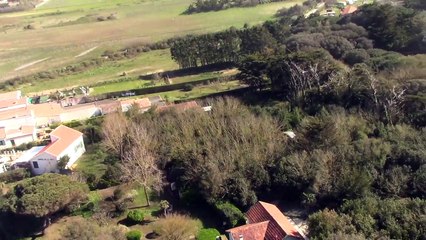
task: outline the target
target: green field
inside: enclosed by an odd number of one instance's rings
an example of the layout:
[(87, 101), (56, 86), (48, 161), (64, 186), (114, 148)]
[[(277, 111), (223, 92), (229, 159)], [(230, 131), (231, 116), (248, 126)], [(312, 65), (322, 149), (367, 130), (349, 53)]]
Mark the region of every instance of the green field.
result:
[(92, 85), (96, 83), (117, 80), (121, 79), (120, 75), (126, 72), (125, 78), (132, 78), (137, 79), (138, 76), (153, 72), (176, 69), (178, 66), (175, 62), (171, 60), (169, 49), (165, 50), (161, 50), (144, 53), (135, 58), (116, 61), (105, 62), (101, 67), (91, 69), (75, 74), (48, 80), (48, 82), (44, 81), (37, 82), (21, 86), (20, 88), (25, 94), (34, 93), (43, 93), (54, 92), (56, 89), (69, 88), (77, 86)]
[(177, 101), (189, 100), (207, 96), (215, 93), (228, 91), (240, 88), (242, 87), (239, 81), (228, 81), (230, 82), (214, 83), (209, 85), (199, 86), (195, 87), (190, 91), (177, 90), (159, 93), (146, 95), (144, 97), (156, 96), (160, 96), (167, 101), (172, 102)]
[[(175, 36), (188, 34), (219, 31), (233, 26), (242, 27), (245, 23), (256, 24), (272, 18), (275, 12), (282, 7), (288, 7), (300, 2), (302, 0), (291, 0), (284, 2), (265, 4), (250, 8), (235, 8), (222, 11), (187, 15), (181, 14), (193, 0), (55, 0), (51, 0), (40, 8), (29, 11), (0, 15), (0, 81), (13, 77), (50, 69), (97, 56), (107, 49), (117, 49), (128, 45), (153, 42)], [(28, 88), (23, 91), (38, 91), (53, 88), (80, 85), (76, 80), (90, 82), (92, 80), (80, 79), (87, 76), (77, 76), (74, 78), (66, 79), (59, 83), (55, 83), (51, 86)], [(105, 18), (111, 14), (115, 16), (116, 20), (98, 21), (99, 16)], [(96, 49), (80, 57), (75, 57), (96, 46)], [(117, 73), (105, 71), (105, 75), (110, 78)], [(33, 25), (34, 30), (24, 30), (24, 26)], [(45, 61), (31, 65), (29, 64), (46, 58)], [(162, 68), (150, 63), (146, 63), (154, 68)], [(74, 84), (61, 85), (65, 82), (73, 82)]]
[[(154, 81), (150, 80), (142, 80), (134, 78), (128, 81), (109, 83), (94, 87), (90, 95), (97, 95), (110, 92), (119, 91), (123, 91), (133, 89), (149, 87), (157, 86), (166, 85), (163, 79), (159, 79)], [(206, 73), (176, 78), (171, 79), (172, 83), (174, 84), (187, 82), (190, 83), (190, 82), (205, 79), (222, 76), (222, 74), (215, 72), (210, 72)]]

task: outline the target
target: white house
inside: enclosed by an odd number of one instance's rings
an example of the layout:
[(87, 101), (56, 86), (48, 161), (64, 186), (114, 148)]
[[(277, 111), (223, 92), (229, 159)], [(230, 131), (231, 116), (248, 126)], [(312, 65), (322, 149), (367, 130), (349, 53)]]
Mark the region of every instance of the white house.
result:
[(35, 119), (32, 111), (26, 108), (20, 108), (16, 109), (10, 109), (4, 111), (0, 110), (0, 149), (8, 148), (20, 145), (21, 144), (31, 142), (37, 139), (35, 124)]
[(24, 125), (17, 129), (9, 129), (4, 127), (0, 127), (0, 149), (15, 147), (25, 143), (36, 141), (37, 139), (36, 129), (35, 129), (34, 125)]
[(57, 172), (58, 170), (57, 165), (59, 160), (63, 157), (67, 156), (70, 158), (65, 168), (70, 168), (85, 151), (82, 133), (71, 128), (61, 125), (50, 134), (51, 142), (48, 146), (35, 147), (26, 152), (23, 156), (19, 158), (16, 162), (28, 162), (30, 163), (33, 174), (38, 175), (51, 172)]

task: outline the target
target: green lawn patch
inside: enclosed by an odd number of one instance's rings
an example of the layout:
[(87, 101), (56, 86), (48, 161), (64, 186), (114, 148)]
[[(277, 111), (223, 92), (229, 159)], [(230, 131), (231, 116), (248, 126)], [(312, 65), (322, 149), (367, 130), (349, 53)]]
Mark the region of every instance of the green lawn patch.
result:
[(218, 230), (213, 228), (204, 228), (202, 229), (201, 229), (197, 237), (198, 240), (216, 240), (216, 237), (219, 236), (220, 236), (220, 234)]
[(177, 90), (154, 94), (146, 95), (149, 96), (155, 96), (160, 95), (164, 99), (171, 102), (178, 101), (195, 99), (213, 94), (236, 89), (242, 87), (238, 81), (228, 81), (230, 82), (213, 83), (213, 84), (194, 87), (191, 91), (187, 91)]
[(104, 173), (107, 167), (104, 163), (104, 159), (105, 159), (107, 155), (102, 149), (100, 144), (94, 144), (90, 145), (86, 145), (86, 153), (84, 153), (76, 163), (75, 171), (81, 172), (85, 174), (93, 174), (97, 176), (97, 177), (101, 177)]

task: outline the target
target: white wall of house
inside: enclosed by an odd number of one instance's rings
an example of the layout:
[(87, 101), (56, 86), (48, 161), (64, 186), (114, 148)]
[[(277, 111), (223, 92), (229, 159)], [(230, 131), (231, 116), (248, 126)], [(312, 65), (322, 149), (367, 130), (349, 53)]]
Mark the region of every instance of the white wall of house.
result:
[(53, 156), (45, 152), (44, 152), (30, 160), (31, 166), (31, 170), (33, 174), (38, 175), (45, 174), (43, 173), (57, 172), (57, 159)]
[(83, 138), (83, 136), (82, 136), (79, 138), (71, 144), (70, 145), (59, 157), (58, 155), (58, 161), (61, 157), (68, 156), (70, 159), (66, 167), (69, 168), (77, 161), (86, 150), (85, 149)]
[[(57, 165), (59, 159), (67, 155), (70, 159), (66, 167), (69, 168), (78, 160), (85, 151), (85, 148), (83, 140), (83, 136), (82, 136), (67, 147), (59, 156), (53, 156), (47, 152), (44, 152), (30, 160), (32, 173), (36, 175), (40, 175), (45, 173), (54, 172), (58, 172)], [(36, 162), (36, 164), (33, 163)]]
[[(4, 149), (9, 148), (16, 146), (18, 146), (22, 144), (32, 142), (36, 140), (36, 133), (32, 134), (34, 135), (29, 135), (17, 137), (16, 138), (4, 139), (0, 139), (0, 149)], [(12, 144), (14, 143), (15, 145)]]

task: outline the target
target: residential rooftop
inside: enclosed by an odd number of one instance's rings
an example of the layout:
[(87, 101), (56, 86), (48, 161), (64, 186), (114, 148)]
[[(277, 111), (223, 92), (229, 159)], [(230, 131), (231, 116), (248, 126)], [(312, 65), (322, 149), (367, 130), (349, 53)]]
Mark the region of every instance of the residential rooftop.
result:
[(60, 126), (50, 133), (51, 138), (52, 142), (41, 150), (39, 154), (45, 152), (57, 157), (64, 151), (76, 140), (83, 135), (82, 133), (78, 131), (63, 125), (60, 125)]

